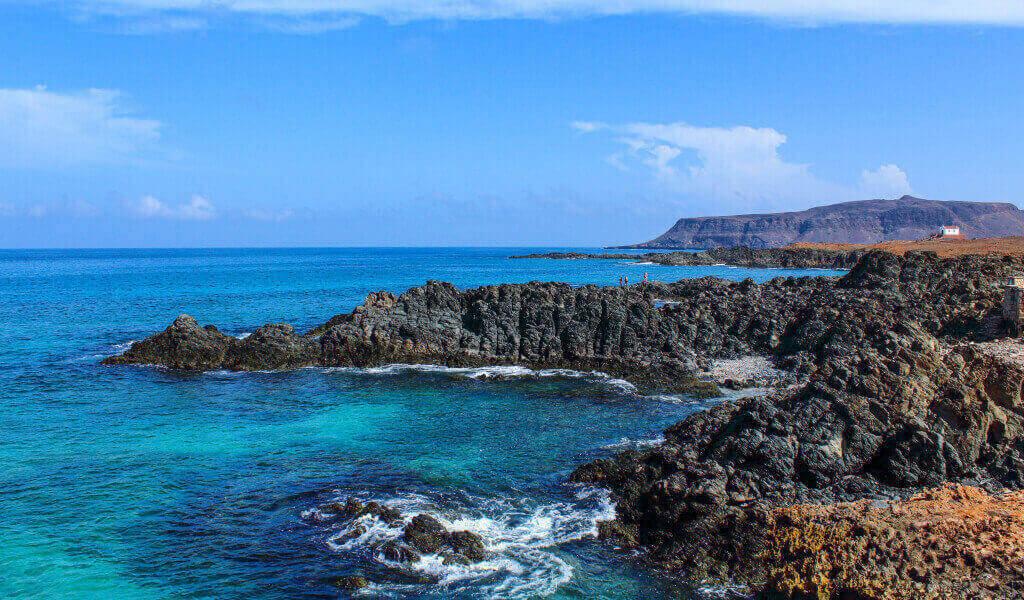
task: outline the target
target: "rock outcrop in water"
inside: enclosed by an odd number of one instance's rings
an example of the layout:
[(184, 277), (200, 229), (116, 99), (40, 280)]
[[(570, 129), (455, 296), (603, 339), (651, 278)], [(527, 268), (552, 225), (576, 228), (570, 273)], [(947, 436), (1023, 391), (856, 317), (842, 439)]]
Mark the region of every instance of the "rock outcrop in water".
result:
[[(242, 340), (222, 334), (213, 326), (202, 327), (191, 317), (183, 315), (163, 332), (134, 345), (122, 355), (106, 359), (106, 364), (154, 364), (180, 369), (204, 370), (217, 369), (248, 370), (283, 369), (307, 366), (371, 366), (392, 363), (426, 363), (460, 366), (504, 364), (605, 371), (647, 386), (708, 395), (716, 393), (714, 386), (692, 377), (714, 357), (733, 357), (770, 351), (809, 294), (833, 284), (825, 279), (782, 279), (763, 285), (706, 278), (669, 284), (654, 284), (626, 289), (546, 283), (490, 286), (461, 292), (449, 284), (432, 282), (398, 296), (383, 292), (373, 294), (350, 314), (340, 315), (302, 336), (286, 325), (266, 325)], [(656, 299), (676, 298), (676, 303), (656, 307)]]
[(332, 502), (319, 507), (316, 519), (338, 524), (346, 528), (343, 534), (337, 541), (342, 543), (359, 538), (368, 532), (365, 523), (378, 521), (391, 528), (401, 528), (401, 535), (378, 543), (371, 549), (390, 562), (402, 565), (409, 565), (421, 561), (424, 555), (436, 555), (446, 564), (456, 564), (469, 565), (486, 559), (488, 554), (480, 535), (469, 531), (450, 531), (437, 519), (427, 514), (417, 514), (406, 522), (397, 509), (374, 501), (364, 502), (351, 497), (345, 502)]
[(942, 225), (959, 225), (966, 236), (973, 238), (984, 237), (1017, 236), (1024, 234), (1024, 213), (1013, 204), (929, 200), (906, 196), (892, 200), (864, 200), (814, 207), (803, 211), (779, 213), (683, 218), (662, 235), (648, 242), (628, 247), (643, 248), (706, 248), (744, 246), (756, 248), (779, 247), (798, 242), (874, 243), (892, 239), (911, 240), (920, 239), (936, 232)]
[(774, 268), (797, 269), (822, 268), (827, 269), (850, 269), (868, 252), (860, 249), (846, 250), (836, 250), (800, 247), (788, 248), (753, 248), (738, 246), (726, 248), (714, 248), (699, 252), (661, 252), (640, 254), (604, 253), (591, 254), (574, 252), (557, 252), (512, 256), (513, 259), (539, 258), (569, 260), (592, 259), (610, 259), (648, 262), (666, 266), (702, 266), (725, 265), (753, 268)]
[[(319, 365), (373, 365), (391, 362), (428, 362), (452, 365), (510, 364), (604, 370), (652, 383), (694, 385), (690, 374), (713, 359), (765, 354), (800, 377), (800, 384), (766, 396), (718, 405), (669, 428), (661, 445), (584, 465), (574, 473), (573, 480), (609, 487), (618, 505), (618, 520), (602, 525), (602, 533), (624, 544), (646, 547), (654, 561), (688, 573), (692, 578), (740, 581), (782, 588), (783, 577), (773, 578), (771, 552), (778, 551), (781, 509), (864, 500), (897, 501), (945, 482), (968, 482), (991, 488), (1024, 488), (1024, 361), (1006, 360), (974, 342), (999, 337), (1000, 278), (1021, 267), (1020, 259), (972, 255), (946, 259), (915, 251), (902, 256), (872, 250), (843, 278), (779, 278), (761, 285), (708, 278), (622, 289), (542, 283), (493, 286), (464, 291), (436, 281), (397, 296), (384, 292), (371, 295), (364, 305), (301, 336), (285, 325), (268, 325), (240, 341), (185, 317), (107, 363), (151, 363), (187, 369), (258, 369)], [(986, 585), (1013, 586), (1010, 562), (1000, 570), (987, 563), (984, 571), (963, 571), (988, 577)], [(929, 592), (961, 595), (962, 585), (931, 569), (936, 580)], [(872, 595), (851, 587), (807, 587), (800, 593)], [(814, 518), (817, 525), (847, 518), (840, 510)], [(923, 564), (908, 564), (900, 576), (926, 572)], [(655, 299), (674, 300), (656, 307)]]

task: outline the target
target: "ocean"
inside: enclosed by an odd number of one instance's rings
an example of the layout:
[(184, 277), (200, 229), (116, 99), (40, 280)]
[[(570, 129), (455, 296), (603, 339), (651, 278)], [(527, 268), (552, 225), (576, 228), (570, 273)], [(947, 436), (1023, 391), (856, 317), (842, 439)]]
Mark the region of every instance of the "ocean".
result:
[[(239, 337), (268, 322), (289, 322), (302, 331), (355, 307), (373, 290), (400, 292), (435, 278), (463, 287), (538, 280), (615, 285), (620, 276), (667, 281), (709, 275), (733, 279), (836, 273), (719, 267), (668, 267), (613, 260), (509, 260), (514, 253), (589, 249), (444, 248), (437, 249), (0, 250), (0, 596), (7, 598), (338, 598), (348, 594), (334, 585), (338, 577), (360, 574), (374, 582), (365, 597), (426, 598), (675, 598), (701, 595), (699, 588), (645, 571), (637, 557), (594, 541), (597, 521), (615, 514), (604, 492), (565, 483), (575, 466), (624, 448), (655, 442), (663, 428), (710, 404), (682, 396), (644, 396), (623, 382), (598, 375), (507, 368), (447, 369), (423, 365), (253, 373), (178, 373), (151, 367), (105, 367), (98, 361), (159, 330), (184, 311)], [(450, 526), (480, 533), (492, 557), (475, 567), (447, 566), (426, 559), (411, 570), (396, 569), (374, 554), (373, 543), (396, 533), (378, 526), (352, 541), (337, 525), (316, 518), (319, 504), (349, 497), (386, 502), (409, 515), (427, 512)]]

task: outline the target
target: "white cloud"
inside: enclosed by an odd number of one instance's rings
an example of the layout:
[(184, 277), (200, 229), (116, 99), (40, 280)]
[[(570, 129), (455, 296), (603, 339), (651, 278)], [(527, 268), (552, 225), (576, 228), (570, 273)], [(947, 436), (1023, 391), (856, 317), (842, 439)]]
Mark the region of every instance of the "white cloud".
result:
[(138, 216), (144, 218), (155, 218), (185, 220), (210, 220), (217, 216), (217, 211), (210, 201), (201, 195), (193, 195), (189, 202), (175, 206), (171, 206), (153, 196), (145, 196), (136, 203), (130, 206), (131, 211)]
[(174, 15), (167, 15), (158, 14), (154, 15), (125, 19), (117, 30), (122, 33), (133, 35), (146, 35), (196, 31), (205, 30), (208, 26), (207, 18), (200, 17), (185, 17)]
[[(165, 13), (182, 16), (232, 14), (255, 15), (277, 15), (287, 18), (306, 17), (327, 22), (338, 22), (338, 17), (379, 17), (394, 22), (429, 19), (459, 20), (508, 19), (543, 19), (651, 13), (684, 15), (699, 14), (717, 14), (807, 23), (966, 24), (1024, 26), (1024, 3), (1014, 0), (617, 0), (217, 0), (80, 0), (57, 4), (57, 0), (42, 0), (60, 6), (69, 6), (80, 12), (135, 16), (148, 13)], [(15, 0), (37, 3), (41, 0)]]
[(860, 186), (865, 196), (884, 198), (901, 196), (905, 194), (910, 194), (912, 190), (906, 173), (894, 164), (886, 164), (873, 171), (865, 170), (861, 173)]
[(575, 121), (570, 124), (572, 128), (582, 133), (591, 133), (607, 127), (604, 123), (588, 121)]
[(120, 102), (120, 94), (113, 90), (93, 89), (67, 94), (52, 92), (42, 86), (30, 89), (0, 89), (0, 167), (63, 167), (79, 165), (123, 163), (140, 160), (154, 147), (159, 138), (160, 122), (129, 116)]
[(740, 126), (728, 128), (695, 126), (680, 122), (665, 124), (637, 123), (614, 125), (577, 121), (570, 125), (583, 133), (605, 132), (625, 148), (607, 158), (609, 163), (622, 170), (640, 170), (651, 175), (662, 189), (685, 199), (711, 201), (735, 209), (790, 207), (862, 197), (866, 194), (887, 197), (899, 196), (911, 190), (906, 174), (895, 165), (885, 165), (874, 171), (863, 171), (858, 188), (819, 179), (810, 170), (810, 165), (785, 161), (779, 151), (788, 138), (775, 129)]
[(263, 209), (251, 209), (243, 212), (243, 215), (248, 218), (259, 221), (276, 222), (286, 221), (294, 216), (294, 212), (290, 209), (275, 210)]

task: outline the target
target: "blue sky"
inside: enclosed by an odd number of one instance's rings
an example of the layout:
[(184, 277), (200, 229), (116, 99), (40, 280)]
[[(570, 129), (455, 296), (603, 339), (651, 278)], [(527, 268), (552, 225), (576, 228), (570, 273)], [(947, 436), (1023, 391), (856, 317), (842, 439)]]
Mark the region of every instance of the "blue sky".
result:
[(0, 247), (459, 245), (597, 245), (636, 242), (655, 237), (682, 216), (795, 209), (842, 200), (910, 194), (933, 198), (1021, 202), (1023, 186), (1024, 6), (1002, 1), (885, 3), (824, 0), (811, 9), (794, 0), (619, 0), (613, 3), (576, 0), (465, 0), (453, 2), (353, 0), (249, 1), (127, 0), (64, 2), (0, 0)]

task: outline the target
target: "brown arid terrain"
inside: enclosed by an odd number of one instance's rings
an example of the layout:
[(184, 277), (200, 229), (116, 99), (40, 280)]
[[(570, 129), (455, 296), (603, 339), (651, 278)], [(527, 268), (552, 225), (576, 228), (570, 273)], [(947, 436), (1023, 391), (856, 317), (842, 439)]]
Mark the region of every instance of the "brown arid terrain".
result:
[(899, 255), (903, 255), (911, 251), (922, 251), (933, 252), (942, 258), (969, 255), (991, 255), (1024, 256), (1024, 236), (970, 239), (949, 239), (935, 238), (912, 241), (904, 240), (895, 240), (871, 244), (819, 243), (802, 242), (784, 246), (784, 250), (860, 251), (881, 250)]
[(1018, 597), (1024, 592), (1024, 491), (992, 495), (976, 487), (947, 485), (922, 492), (906, 500), (880, 504), (868, 500), (828, 505), (797, 505), (774, 510), (766, 521), (764, 560), (770, 567), (767, 588), (783, 597), (928, 599), (956, 597), (975, 598), (997, 598)]
[(769, 268), (802, 269), (815, 268), (845, 270), (850, 269), (869, 251), (878, 250), (902, 256), (909, 252), (930, 252), (941, 258), (953, 258), (966, 255), (1024, 257), (1024, 236), (968, 239), (930, 238), (913, 241), (907, 240), (894, 240), (871, 244), (828, 243), (822, 242), (800, 242), (777, 248), (757, 248), (743, 247), (715, 248), (698, 252), (661, 252), (634, 254), (559, 252), (523, 255), (512, 258), (540, 258), (570, 260), (605, 259), (637, 261), (667, 266), (705, 266), (726, 265), (753, 268)]

